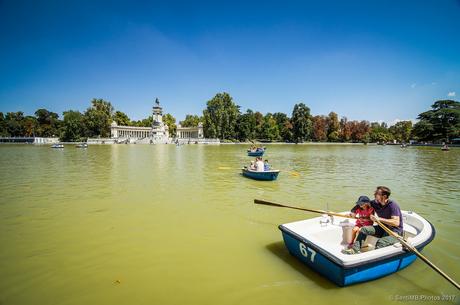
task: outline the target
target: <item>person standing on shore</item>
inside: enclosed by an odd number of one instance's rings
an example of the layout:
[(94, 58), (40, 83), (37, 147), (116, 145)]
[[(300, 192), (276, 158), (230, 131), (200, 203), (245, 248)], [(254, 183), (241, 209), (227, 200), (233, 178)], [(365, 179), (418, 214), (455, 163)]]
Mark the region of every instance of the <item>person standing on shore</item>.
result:
[[(377, 219), (391, 230), (401, 236), (403, 232), (403, 225), (402, 214), (399, 206), (394, 200), (388, 199), (392, 192), (388, 187), (382, 186), (378, 186), (375, 191), (374, 195), (375, 199), (370, 202), (372, 207), (377, 215), (371, 215), (370, 218), (373, 222)], [(376, 249), (388, 246), (398, 242), (397, 238), (391, 236), (378, 225), (366, 226), (362, 227), (356, 239), (351, 248), (342, 251), (347, 254), (356, 254), (360, 252), (367, 235), (378, 237), (378, 240), (376, 244)]]

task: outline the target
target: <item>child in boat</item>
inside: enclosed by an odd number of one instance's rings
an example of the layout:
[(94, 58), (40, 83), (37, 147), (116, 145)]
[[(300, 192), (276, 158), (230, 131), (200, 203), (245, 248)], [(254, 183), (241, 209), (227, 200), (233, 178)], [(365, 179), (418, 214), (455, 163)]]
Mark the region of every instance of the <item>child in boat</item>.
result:
[(355, 225), (352, 231), (352, 241), (349, 245), (349, 249), (352, 246), (361, 227), (365, 226), (369, 226), (373, 225), (373, 221), (369, 217), (374, 213), (374, 209), (370, 206), (370, 199), (366, 196), (360, 196), (357, 201), (355, 205), (351, 210), (350, 215), (357, 218)]
[(252, 170), (256, 170), (255, 163), (255, 161), (251, 161), (251, 163), (249, 169)]
[(264, 161), (264, 171), (269, 171), (270, 170), (270, 166), (267, 159)]

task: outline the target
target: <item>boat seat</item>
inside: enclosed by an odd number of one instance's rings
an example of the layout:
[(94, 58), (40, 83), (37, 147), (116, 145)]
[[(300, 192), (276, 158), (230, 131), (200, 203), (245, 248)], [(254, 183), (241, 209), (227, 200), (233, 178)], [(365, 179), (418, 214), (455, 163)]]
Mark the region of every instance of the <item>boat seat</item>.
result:
[(408, 238), (416, 236), (418, 233), (417, 229), (414, 227), (410, 225), (406, 224), (404, 224), (403, 238), (407, 240)]

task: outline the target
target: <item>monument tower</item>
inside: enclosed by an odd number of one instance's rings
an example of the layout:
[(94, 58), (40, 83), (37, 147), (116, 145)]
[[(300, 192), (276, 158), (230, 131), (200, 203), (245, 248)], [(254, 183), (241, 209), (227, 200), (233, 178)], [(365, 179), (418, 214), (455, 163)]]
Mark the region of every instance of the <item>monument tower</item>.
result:
[(150, 137), (151, 143), (168, 143), (169, 137), (169, 129), (167, 125), (165, 125), (162, 119), (163, 112), (158, 98), (156, 98), (155, 103), (155, 104), (152, 109), (153, 115), (152, 129)]

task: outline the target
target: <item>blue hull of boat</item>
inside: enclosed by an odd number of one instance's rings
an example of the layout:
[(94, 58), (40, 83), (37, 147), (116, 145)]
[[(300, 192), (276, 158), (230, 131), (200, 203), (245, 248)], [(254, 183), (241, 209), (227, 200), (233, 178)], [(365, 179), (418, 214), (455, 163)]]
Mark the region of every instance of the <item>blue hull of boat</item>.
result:
[[(410, 252), (403, 253), (387, 258), (372, 262), (364, 262), (359, 265), (351, 267), (345, 267), (335, 262), (325, 253), (319, 249), (313, 244), (289, 232), (280, 226), (285, 244), (290, 253), (304, 263), (339, 286), (344, 286), (372, 280), (383, 277), (398, 271), (408, 266), (415, 261), (416, 255)], [(420, 252), (425, 244), (417, 248)]]
[(263, 151), (248, 152), (248, 156), (257, 157), (262, 156), (264, 155), (264, 151), (262, 150)]
[(250, 171), (243, 169), (243, 170), (242, 174), (246, 177), (251, 178), (256, 180), (271, 181), (276, 180), (278, 176), (279, 172), (258, 172)]

